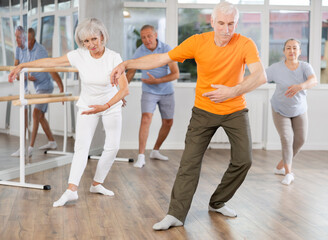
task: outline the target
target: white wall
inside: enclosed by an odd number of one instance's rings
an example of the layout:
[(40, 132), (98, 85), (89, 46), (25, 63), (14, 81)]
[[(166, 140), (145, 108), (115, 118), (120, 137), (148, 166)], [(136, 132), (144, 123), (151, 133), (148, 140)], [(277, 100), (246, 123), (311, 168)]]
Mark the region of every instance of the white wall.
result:
[[(274, 84), (267, 84), (252, 92), (246, 95), (249, 111), (253, 143), (253, 148), (280, 149), (280, 141), (272, 120), (270, 100), (275, 88)], [(325, 100), (328, 95), (328, 86), (320, 85), (308, 91), (308, 98), (309, 132), (307, 142), (302, 149), (323, 150), (328, 150), (328, 107)], [(183, 149), (185, 136), (191, 115), (191, 111), (194, 101), (194, 84), (175, 83), (175, 98), (176, 104), (174, 121), (172, 129), (167, 139), (163, 145), (162, 149)], [(141, 91), (141, 87), (140, 83), (131, 83), (130, 88), (130, 95), (127, 96), (127, 105), (123, 110), (123, 124), (121, 144), (122, 149), (138, 149), (138, 136), (141, 114), (140, 103)], [(63, 108), (61, 103), (50, 104), (50, 121), (51, 128), (55, 134), (63, 135)], [(148, 150), (152, 148), (156, 140), (159, 129), (161, 125), (161, 119), (158, 109), (156, 109), (151, 127), (147, 145)], [(12, 108), (9, 134), (15, 135), (19, 135), (19, 112), (17, 107), (12, 106)], [(213, 138), (210, 147), (215, 148), (228, 148), (229, 146), (227, 138), (223, 132), (219, 131)], [(13, 86), (8, 83), (0, 83), (0, 97), (18, 92), (18, 82)], [(0, 102), (0, 109), (1, 113), (0, 122), (0, 131), (5, 132), (4, 125), (5, 121), (6, 103)], [(78, 86), (76, 82), (69, 85), (68, 90), (74, 94), (78, 94)], [(103, 135), (98, 132), (93, 140), (99, 142), (96, 144), (102, 146)], [(70, 114), (68, 115), (69, 125), (69, 134), (72, 135), (70, 119)], [(54, 92), (59, 92), (56, 88)], [(40, 132), (42, 133), (41, 127)]]

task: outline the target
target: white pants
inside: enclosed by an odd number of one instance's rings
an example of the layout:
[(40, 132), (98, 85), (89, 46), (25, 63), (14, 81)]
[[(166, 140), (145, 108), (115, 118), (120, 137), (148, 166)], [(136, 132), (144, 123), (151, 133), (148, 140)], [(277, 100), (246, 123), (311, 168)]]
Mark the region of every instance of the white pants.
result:
[(91, 115), (81, 115), (82, 110), (79, 110), (77, 115), (76, 128), (76, 136), (74, 150), (74, 154), (71, 166), (70, 174), (68, 183), (78, 186), (83, 173), (87, 164), (90, 145), (97, 125), (101, 116), (106, 135), (104, 149), (98, 163), (94, 179), (95, 182), (103, 183), (113, 163), (119, 149), (119, 146), (121, 134), (122, 121), (121, 110), (112, 112), (109, 110)]

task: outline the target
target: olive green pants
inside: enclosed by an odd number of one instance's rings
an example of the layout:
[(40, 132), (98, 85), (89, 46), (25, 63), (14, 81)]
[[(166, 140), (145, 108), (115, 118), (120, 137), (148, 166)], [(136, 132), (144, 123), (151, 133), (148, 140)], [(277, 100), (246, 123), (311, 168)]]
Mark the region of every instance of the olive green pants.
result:
[(192, 111), (192, 115), (186, 136), (185, 143), (185, 149), (181, 159), (180, 165), (172, 191), (170, 204), (168, 214), (174, 216), (181, 221), (184, 222), (191, 205), (192, 199), (197, 187), (199, 181), (202, 159), (212, 137), (218, 128), (222, 127), (228, 136), (231, 146), (231, 158), (229, 166), (222, 178), (220, 183), (210, 199), (209, 205), (216, 209), (224, 206), (225, 202), (231, 199), (241, 184), (242, 184), (251, 165), (252, 157), (251, 152), (252, 148), (251, 143), (251, 136), (248, 117), (248, 109), (244, 109), (228, 115), (221, 115), (213, 114), (203, 110), (194, 107)]

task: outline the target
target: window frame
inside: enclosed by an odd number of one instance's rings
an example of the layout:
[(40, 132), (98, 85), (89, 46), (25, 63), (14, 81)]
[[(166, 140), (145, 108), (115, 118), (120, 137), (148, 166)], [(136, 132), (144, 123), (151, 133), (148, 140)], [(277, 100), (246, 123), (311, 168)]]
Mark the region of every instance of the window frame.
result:
[[(309, 54), (308, 58), (309, 62), (313, 67), (318, 79), (320, 78), (321, 54), (321, 47), (317, 48), (316, 46), (321, 46), (321, 37), (317, 38), (314, 36), (321, 36), (322, 26), (321, 26), (322, 16), (322, 11), (328, 11), (328, 6), (322, 6), (322, 1), (312, 0), (309, 6), (302, 6), (270, 5), (268, 0), (264, 0), (264, 4), (255, 5), (253, 4), (245, 5), (247, 4), (238, 4), (236, 5), (240, 12), (246, 13), (249, 12), (259, 12), (261, 15), (261, 51), (260, 53), (262, 62), (264, 67), (268, 67), (269, 61), (269, 55), (270, 21), (270, 11), (275, 10), (305, 11), (309, 11), (310, 15), (309, 32)], [(123, 7), (136, 8), (166, 8), (166, 16), (171, 16), (166, 18), (166, 43), (173, 47), (178, 45), (178, 8), (213, 8), (216, 4), (200, 4), (194, 3), (190, 4), (182, 3), (178, 3), (178, 0), (166, 0), (166, 3), (150, 2), (132, 2), (126, 1), (123, 3)], [(181, 84), (191, 84), (189, 83), (178, 83)]]

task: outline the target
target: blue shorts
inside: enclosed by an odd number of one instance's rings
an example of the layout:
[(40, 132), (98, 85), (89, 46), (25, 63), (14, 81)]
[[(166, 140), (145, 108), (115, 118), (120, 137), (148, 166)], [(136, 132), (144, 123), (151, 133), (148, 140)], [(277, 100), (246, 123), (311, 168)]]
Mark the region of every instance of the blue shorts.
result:
[(160, 113), (162, 119), (173, 119), (175, 106), (174, 93), (166, 95), (157, 95), (146, 92), (142, 92), (141, 103), (141, 107), (142, 113), (154, 113), (154, 112), (158, 103)]
[[(44, 103), (46, 104), (35, 104), (35, 106), (33, 106), (41, 111), (41, 112), (46, 113), (48, 108), (48, 103)], [(52, 93), (53, 91), (53, 89), (49, 90), (40, 90), (35, 93), (40, 94)]]

